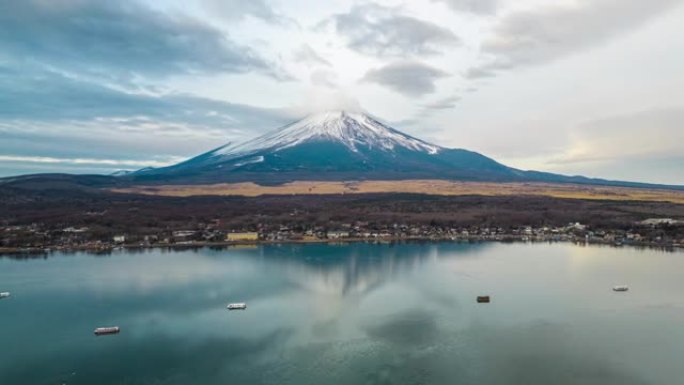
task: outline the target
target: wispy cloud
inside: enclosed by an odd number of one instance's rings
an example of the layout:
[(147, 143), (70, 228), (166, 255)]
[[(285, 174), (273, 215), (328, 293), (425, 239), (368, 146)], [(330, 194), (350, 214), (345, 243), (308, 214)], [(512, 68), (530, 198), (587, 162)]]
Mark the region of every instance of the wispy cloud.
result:
[(109, 159), (72, 158), (62, 158), (35, 156), (0, 155), (0, 162), (42, 163), (53, 164), (81, 165), (96, 166), (134, 167), (142, 168), (143, 167), (161, 167), (171, 165), (185, 159), (182, 157), (170, 157), (165, 160), (152, 159), (144, 160)]
[(449, 74), (439, 69), (417, 61), (397, 61), (378, 68), (369, 70), (362, 79), (362, 81), (376, 83), (408, 96), (420, 96), (431, 93), (435, 91), (435, 81), (448, 75)]
[(490, 36), (482, 42), (483, 63), (468, 70), (466, 75), (470, 78), (494, 77), (497, 71), (523, 66), (543, 64), (566, 56), (573, 53), (599, 45), (615, 37), (633, 30), (639, 25), (681, 3), (679, 0), (580, 0), (573, 2), (551, 3), (525, 10), (514, 11), (504, 15), (497, 21)]
[(333, 88), (337, 88), (337, 77), (335, 72), (330, 70), (322, 69), (317, 69), (311, 73), (311, 82), (315, 85), (328, 87)]
[(274, 66), (250, 48), (236, 43), (219, 30), (198, 20), (186, 16), (161, 13), (129, 0), (111, 2), (68, 0), (49, 2), (38, 0), (6, 1), (0, 3), (0, 49), (4, 57), (22, 61), (36, 62), (65, 71), (95, 74), (102, 76), (134, 76), (138, 74), (157, 77), (188, 73), (242, 73), (255, 71), (275, 76)]
[(277, 22), (283, 18), (273, 7), (267, 0), (251, 0), (247, 1), (241, 0), (202, 0), (201, 3), (213, 14), (217, 14), (224, 19), (234, 21), (242, 19), (249, 16), (269, 22)]
[(684, 140), (684, 131), (681, 126), (684, 121), (684, 107), (673, 107), (662, 109), (652, 109), (624, 115), (612, 116), (583, 123), (574, 129), (571, 134), (567, 150), (562, 155), (549, 159), (548, 164), (567, 164), (654, 158), (684, 158), (682, 147)]
[(111, 88), (103, 85), (66, 76), (60, 73), (27, 67), (20, 69), (0, 66), (0, 88), (6, 92), (0, 92), (0, 120), (52, 121), (57, 120), (88, 120), (111, 117), (146, 117), (161, 121), (202, 125), (212, 125), (218, 128), (245, 128), (262, 129), (284, 121), (288, 116), (286, 110), (263, 108), (174, 93), (155, 95), (127, 92)]
[(461, 99), (458, 95), (453, 95), (445, 98), (439, 99), (433, 102), (423, 104), (422, 107), (427, 110), (444, 110), (454, 108)]
[(323, 66), (330, 67), (331, 63), (325, 59), (308, 44), (302, 44), (298, 49), (293, 52), (293, 58), (296, 62), (303, 63), (308, 66)]
[(334, 15), (328, 22), (334, 26), (336, 32), (345, 39), (349, 48), (365, 54), (381, 56), (394, 56), (427, 55), (438, 54), (445, 47), (451, 47), (460, 44), (460, 40), (451, 30), (428, 21), (402, 14), (399, 8), (386, 7), (370, 3), (353, 6), (349, 12)]
[(437, 2), (441, 2), (447, 5), (455, 11), (460, 12), (467, 12), (475, 14), (492, 14), (496, 13), (499, 4), (499, 0), (431, 0)]

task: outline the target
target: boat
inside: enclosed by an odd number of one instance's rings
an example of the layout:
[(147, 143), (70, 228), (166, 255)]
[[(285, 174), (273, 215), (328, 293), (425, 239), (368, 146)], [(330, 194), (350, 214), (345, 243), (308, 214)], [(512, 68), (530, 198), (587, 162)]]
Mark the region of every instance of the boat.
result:
[(9, 297), (10, 296), (10, 292), (0, 292), (0, 299)]
[(101, 327), (97, 328), (94, 330), (94, 334), (98, 336), (100, 335), (117, 334), (120, 332), (120, 327), (116, 326), (112, 327)]
[(620, 292), (625, 292), (629, 290), (628, 286), (624, 285), (618, 285), (613, 287), (613, 291)]
[(477, 296), (477, 303), (490, 303), (490, 296)]
[(246, 303), (230, 303), (232, 304), (228, 304), (227, 309), (230, 310), (245, 310), (247, 307)]

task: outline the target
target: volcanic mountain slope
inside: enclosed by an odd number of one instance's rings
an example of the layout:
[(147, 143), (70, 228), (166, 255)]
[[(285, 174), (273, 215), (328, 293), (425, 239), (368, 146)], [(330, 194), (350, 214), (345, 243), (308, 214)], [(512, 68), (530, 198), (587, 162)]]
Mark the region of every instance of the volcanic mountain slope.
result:
[(461, 149), (450, 149), (438, 146), (410, 136), (394, 129), (365, 114), (340, 111), (331, 111), (310, 116), (269, 133), (243, 143), (226, 145), (171, 167), (141, 171), (128, 176), (136, 180), (156, 180), (208, 182), (249, 181), (280, 183), (284, 181), (303, 180), (392, 179), (414, 179), (418, 178), (480, 180), (519, 180), (525, 174), (477, 153)]
[(274, 185), (297, 181), (324, 181), (439, 180), (494, 182), (549, 182), (631, 187), (660, 188), (683, 190), (684, 186), (670, 186), (587, 178), (580, 176), (566, 176), (542, 172), (520, 170), (506, 166), (478, 153), (462, 149), (450, 149), (426, 142), (396, 130), (365, 114), (341, 111), (331, 111), (313, 115), (243, 143), (225, 145), (175, 165), (162, 168), (147, 168), (132, 172), (106, 176), (101, 175), (37, 174), (4, 178), (0, 179), (0, 186), (7, 188), (25, 188), (44, 191), (50, 190), (89, 189), (143, 185), (199, 185), (238, 182), (254, 182), (261, 185)]
[(250, 181), (262, 184), (276, 184), (294, 181), (316, 181), (430, 179), (507, 182), (518, 181), (572, 183), (641, 187), (654, 187), (654, 185), (629, 182), (619, 182), (531, 171), (524, 171), (509, 167), (478, 153), (462, 149), (451, 149), (432, 144), (405, 134), (386, 125), (366, 114), (342, 111), (330, 111), (310, 116), (243, 143), (225, 145), (173, 166), (155, 169), (145, 169), (117, 178), (121, 184), (203, 184)]

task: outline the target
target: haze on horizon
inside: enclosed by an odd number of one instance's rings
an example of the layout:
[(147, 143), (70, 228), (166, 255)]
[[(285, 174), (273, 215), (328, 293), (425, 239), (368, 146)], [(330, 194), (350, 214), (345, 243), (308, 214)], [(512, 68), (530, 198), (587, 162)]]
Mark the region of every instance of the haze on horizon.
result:
[(473, 150), (516, 168), (612, 179), (684, 185), (684, 40), (684, 0), (432, 0), (416, 1), (170, 0), (148, 1), (27, 0), (0, 2), (0, 176), (45, 172), (100, 173), (170, 164), (227, 143), (251, 138), (310, 113), (328, 109), (351, 109), (367, 111), (406, 133), (441, 146)]

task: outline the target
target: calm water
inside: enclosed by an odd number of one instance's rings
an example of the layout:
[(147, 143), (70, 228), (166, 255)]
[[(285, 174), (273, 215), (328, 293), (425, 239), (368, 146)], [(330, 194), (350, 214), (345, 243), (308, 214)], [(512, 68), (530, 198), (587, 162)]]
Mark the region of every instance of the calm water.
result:
[[(0, 259), (0, 291), (12, 291), (12, 297), (0, 300), (0, 384), (300, 384), (504, 384), (539, 385), (588, 384), (684, 384), (684, 253), (558, 244), (440, 244), (393, 245), (290, 245), (224, 250), (117, 252), (105, 256), (88, 254), (53, 254), (50, 258), (25, 260)], [(95, 337), (92, 332), (96, 326), (121, 326), (120, 335)], [(247, 311), (226, 311), (227, 302), (248, 302)], [(476, 295), (491, 294), (492, 304), (476, 304)], [(614, 293), (611, 288), (619, 283), (631, 286), (628, 293)]]

